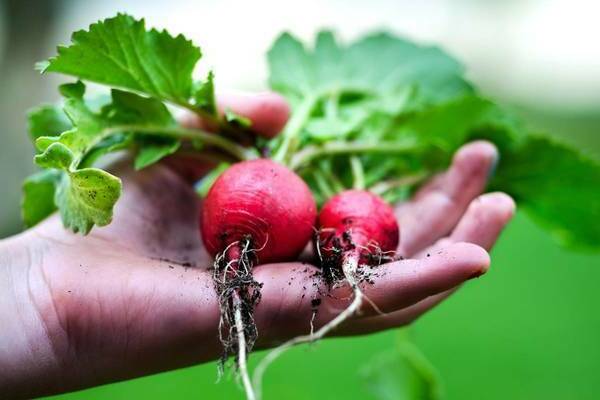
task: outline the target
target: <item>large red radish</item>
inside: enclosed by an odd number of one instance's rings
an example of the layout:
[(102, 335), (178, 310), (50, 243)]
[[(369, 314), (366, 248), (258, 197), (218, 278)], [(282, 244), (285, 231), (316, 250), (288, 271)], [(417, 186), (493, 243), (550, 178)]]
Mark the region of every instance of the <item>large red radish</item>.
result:
[(256, 396), (248, 375), (246, 360), (247, 354), (252, 348), (258, 335), (254, 319), (254, 309), (260, 300), (260, 284), (253, 279), (252, 268), (257, 262), (266, 263), (285, 261), (295, 258), (305, 247), (312, 236), (316, 217), (316, 205), (310, 189), (296, 174), (282, 165), (266, 158), (237, 163), (230, 167), (214, 182), (203, 203), (200, 227), (203, 241), (208, 252), (215, 257), (213, 278), (218, 296), (221, 314), (219, 333), (223, 348), (222, 365), (232, 354), (239, 369), (248, 399), (254, 400)]

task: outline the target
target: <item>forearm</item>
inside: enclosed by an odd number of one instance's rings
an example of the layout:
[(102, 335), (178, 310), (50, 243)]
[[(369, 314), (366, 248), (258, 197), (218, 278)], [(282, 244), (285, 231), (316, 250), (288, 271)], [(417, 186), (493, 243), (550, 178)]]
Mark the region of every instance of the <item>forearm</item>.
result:
[(35, 304), (34, 292), (41, 289), (44, 284), (31, 275), (31, 259), (37, 256), (29, 251), (30, 234), (0, 241), (0, 393), (8, 398), (28, 398), (56, 391), (61, 385), (59, 362), (55, 355), (52, 344), (48, 337), (44, 321)]

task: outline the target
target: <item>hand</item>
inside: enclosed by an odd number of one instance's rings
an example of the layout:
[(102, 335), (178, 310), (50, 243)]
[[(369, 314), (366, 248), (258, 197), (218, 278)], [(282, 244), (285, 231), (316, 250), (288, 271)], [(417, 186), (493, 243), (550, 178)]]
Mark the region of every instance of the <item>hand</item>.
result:
[[(0, 379), (0, 391), (12, 398), (57, 393), (135, 377), (216, 359), (222, 350), (217, 335), (219, 311), (208, 268), (212, 263), (199, 238), (197, 198), (185, 177), (199, 172), (188, 163), (178, 161), (159, 165), (134, 173), (124, 164), (117, 167), (124, 183), (124, 193), (116, 208), (113, 223), (107, 227), (94, 229), (88, 237), (81, 237), (65, 231), (56, 215), (18, 236), (0, 242)], [(481, 142), (468, 145), (458, 152), (450, 169), (421, 190), (414, 199), (398, 208), (401, 231), (401, 254), (410, 259), (381, 266), (374, 284), (366, 284), (362, 290), (387, 315), (378, 315), (368, 307), (336, 333), (351, 334), (372, 332), (409, 323), (443, 299), (464, 281), (484, 273), (490, 264), (487, 252), (476, 245), (489, 249), (513, 213), (514, 205), (508, 195), (488, 194), (479, 197), (496, 156), (493, 146)], [(267, 346), (295, 335), (307, 333), (312, 313), (311, 299), (320, 298), (321, 283), (313, 276), (316, 267), (297, 262), (256, 266), (254, 277), (264, 285), (255, 317), (259, 332), (259, 346)], [(222, 101), (235, 111), (252, 119), (256, 128), (271, 136), (281, 129), (287, 117), (288, 107), (278, 95), (266, 94), (255, 97), (230, 96)], [(334, 317), (350, 300), (341, 287), (338, 298), (325, 297), (314, 322), (317, 328)]]

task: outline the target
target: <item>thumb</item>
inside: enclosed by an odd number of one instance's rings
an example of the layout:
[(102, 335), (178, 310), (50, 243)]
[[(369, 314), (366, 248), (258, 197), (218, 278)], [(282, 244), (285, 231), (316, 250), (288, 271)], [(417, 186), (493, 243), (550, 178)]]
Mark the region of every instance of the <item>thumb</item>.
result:
[[(285, 99), (280, 95), (274, 92), (249, 93), (237, 92), (228, 92), (217, 95), (217, 104), (219, 113), (223, 114), (227, 109), (243, 117), (248, 118), (251, 122), (251, 129), (258, 135), (267, 138), (272, 138), (278, 135), (285, 125), (288, 119), (290, 111), (289, 107)], [(191, 128), (200, 128), (208, 130), (213, 130), (199, 115), (189, 113), (184, 116), (181, 121), (182, 125)]]
[[(249, 119), (251, 123), (251, 128), (256, 134), (265, 138), (272, 138), (278, 135), (285, 125), (289, 117), (290, 109), (285, 99), (280, 95), (273, 92), (252, 93), (231, 92), (217, 96), (219, 113), (229, 110), (241, 116)], [(208, 172), (215, 164), (209, 160), (200, 160), (193, 154), (178, 154), (165, 160), (168, 165), (189, 182), (194, 182)], [(213, 132), (215, 128), (197, 114), (187, 113), (181, 119), (181, 123), (184, 127), (202, 129)]]

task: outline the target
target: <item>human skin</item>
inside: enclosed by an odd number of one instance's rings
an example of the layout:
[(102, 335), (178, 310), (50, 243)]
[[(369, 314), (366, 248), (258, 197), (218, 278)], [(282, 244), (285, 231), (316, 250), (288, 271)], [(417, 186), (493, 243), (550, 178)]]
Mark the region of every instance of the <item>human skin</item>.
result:
[[(19, 235), (0, 241), (0, 393), (9, 398), (28, 398), (80, 389), (214, 360), (220, 356), (221, 347), (217, 335), (219, 308), (208, 269), (212, 264), (199, 236), (198, 216), (200, 205), (190, 183), (206, 168), (179, 157), (135, 173), (125, 161), (113, 167), (123, 180), (123, 195), (116, 207), (113, 221), (109, 226), (95, 229), (86, 238), (66, 231), (56, 215)], [(361, 290), (386, 314), (380, 315), (370, 305), (336, 331), (337, 335), (365, 334), (408, 324), (443, 300), (464, 282), (485, 273), (490, 263), (488, 253), (514, 212), (514, 203), (507, 195), (500, 193), (481, 194), (497, 157), (496, 149), (486, 141), (466, 144), (457, 152), (449, 169), (424, 186), (410, 201), (397, 206), (396, 212), (401, 229), (400, 253), (404, 260), (383, 265), (373, 284), (365, 284)], [(317, 267), (299, 261), (256, 266), (254, 272), (256, 280), (264, 284), (255, 317), (259, 333), (258, 347), (265, 348), (309, 330), (312, 313), (311, 301), (324, 287), (312, 276)], [(283, 99), (271, 92), (258, 95), (227, 95), (220, 103), (250, 118), (265, 135), (271, 136), (283, 127), (289, 112)], [(351, 300), (349, 288), (343, 286), (334, 292), (336, 298), (324, 297), (313, 324), (318, 328), (341, 312)], [(188, 126), (202, 123), (193, 118), (185, 121)]]

